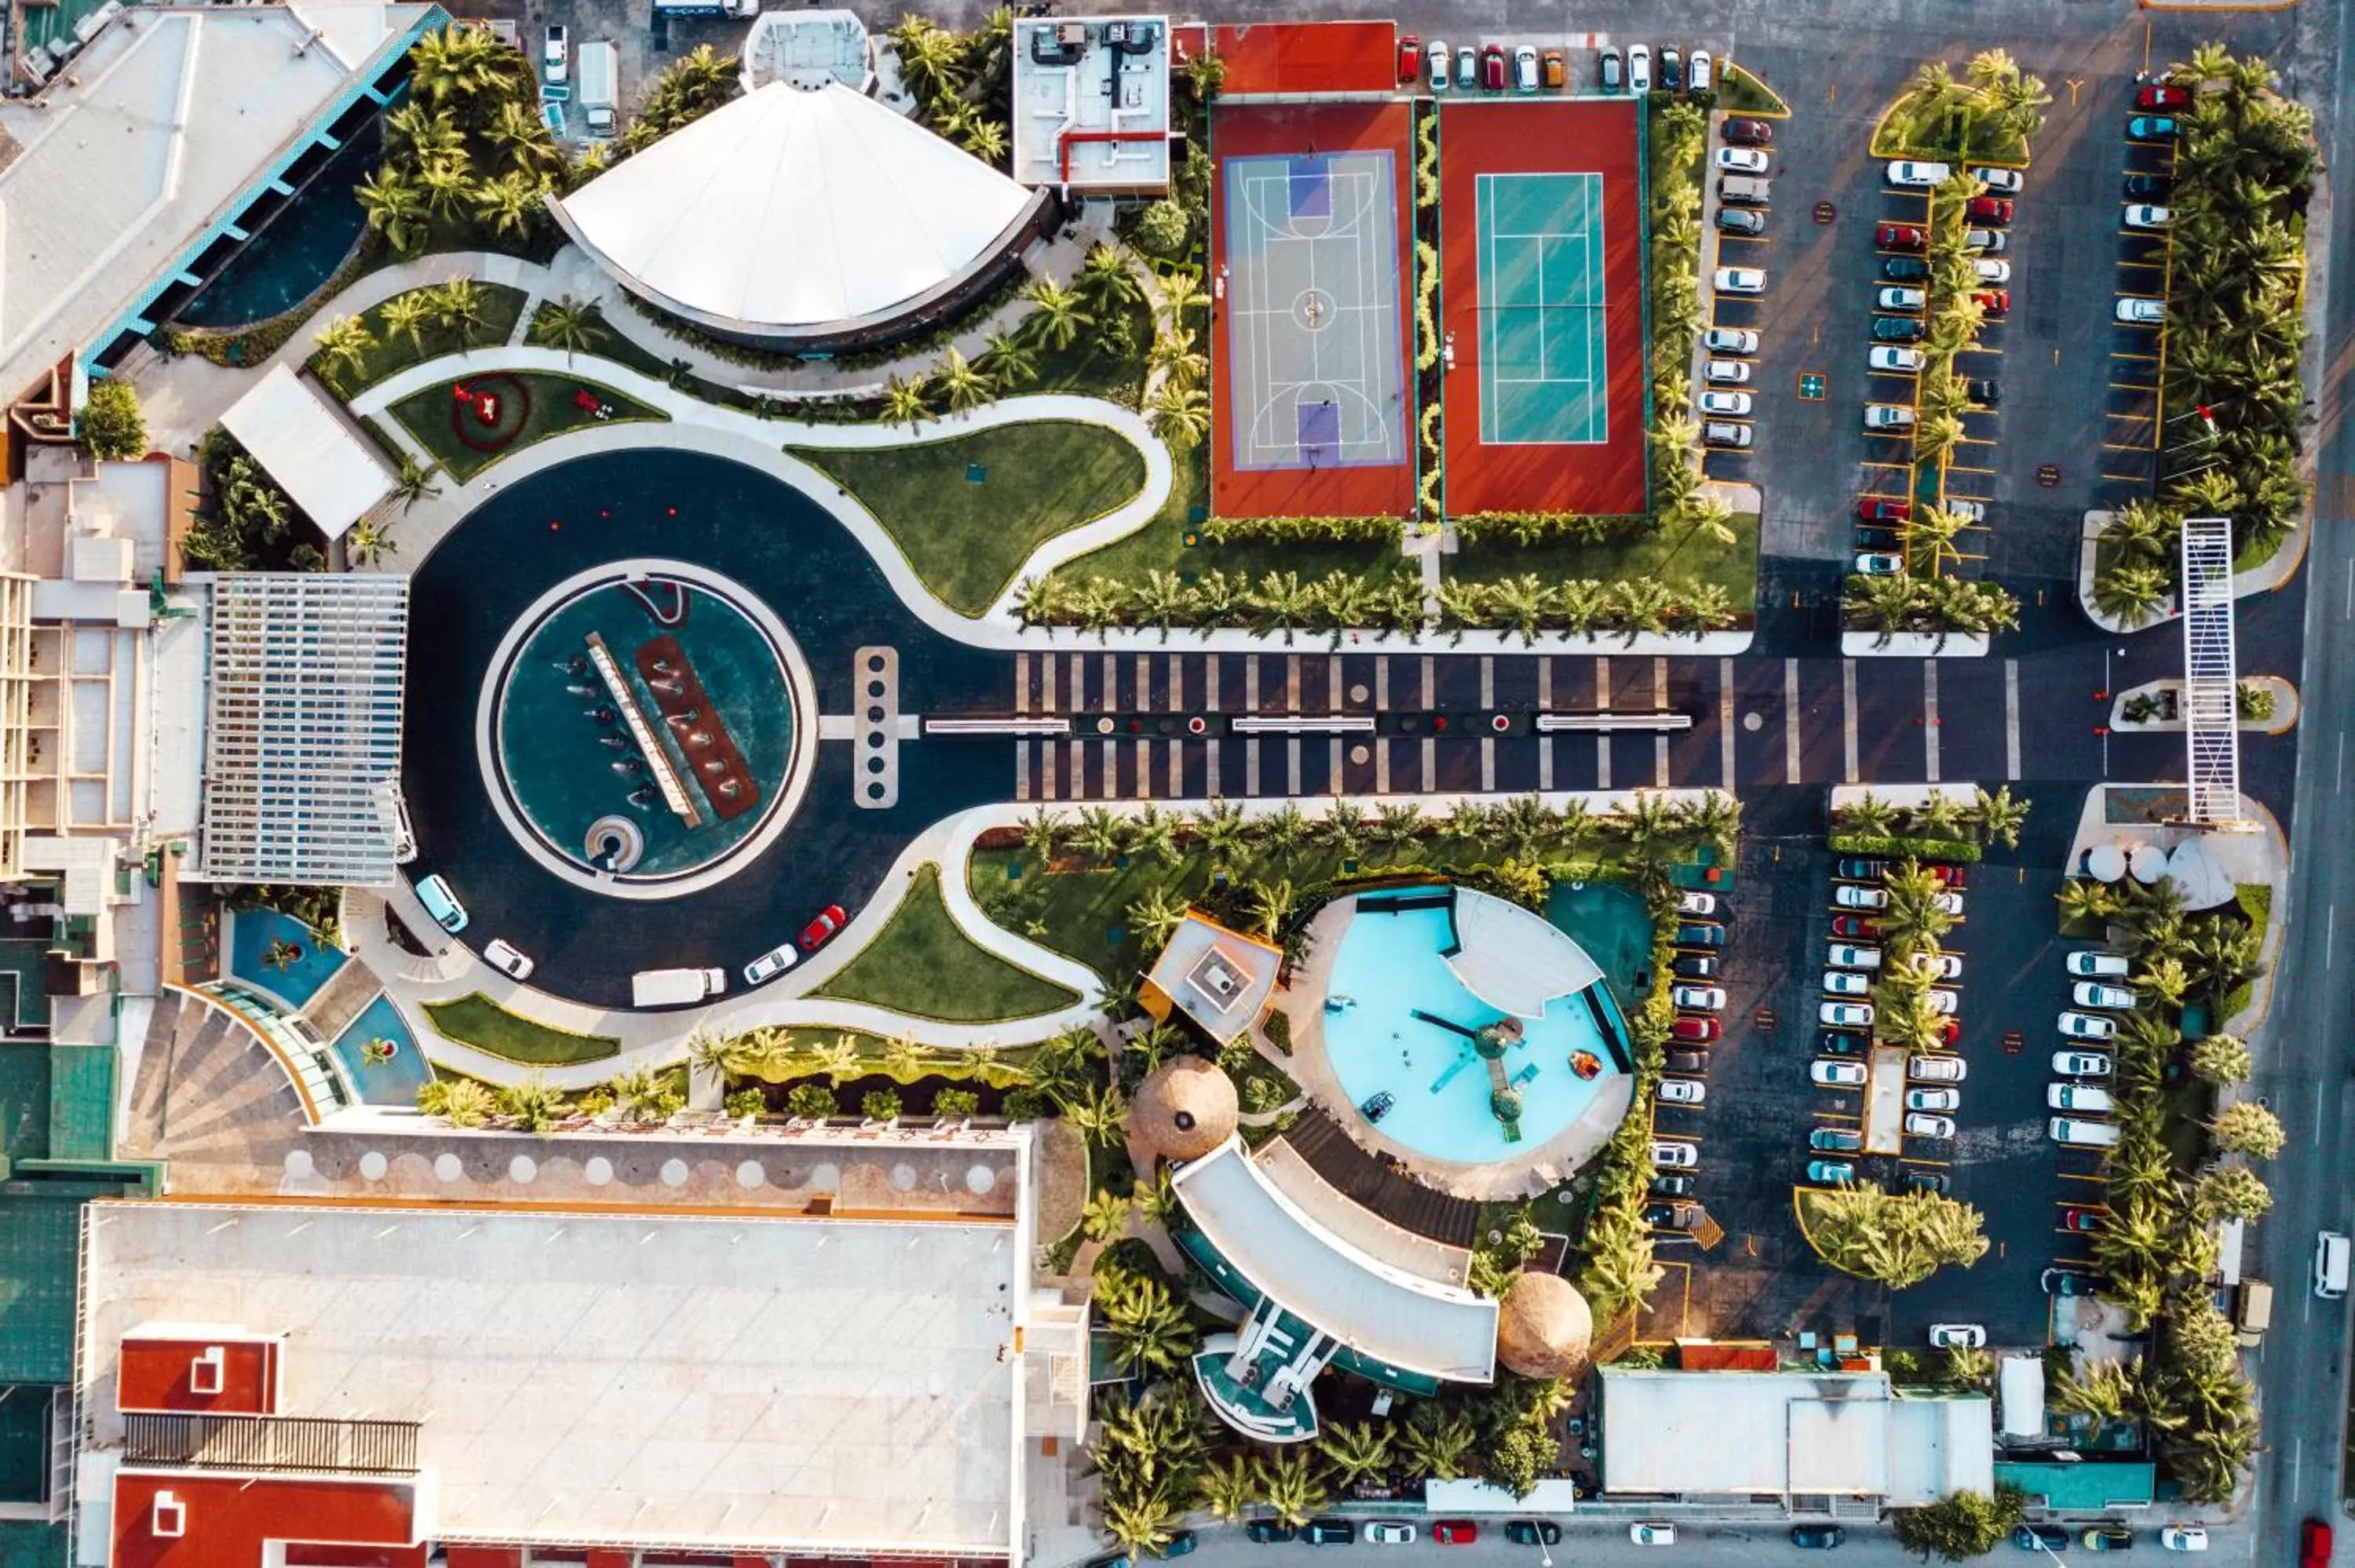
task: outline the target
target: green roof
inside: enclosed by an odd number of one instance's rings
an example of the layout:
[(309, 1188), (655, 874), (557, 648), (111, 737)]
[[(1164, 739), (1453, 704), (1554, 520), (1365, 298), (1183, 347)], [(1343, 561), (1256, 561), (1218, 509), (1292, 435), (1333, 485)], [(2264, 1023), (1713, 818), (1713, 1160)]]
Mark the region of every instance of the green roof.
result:
[(0, 1383), (60, 1384), (70, 1382), (81, 1197), (25, 1192), (34, 1183), (0, 1183)]
[(2028, 1495), (2031, 1502), (2056, 1512), (2100, 1512), (2119, 1507), (2147, 1507), (2153, 1501), (2155, 1466), (2149, 1463), (2085, 1461), (2056, 1463), (2015, 1463), (1999, 1461), (1993, 1467), (1996, 1484), (2014, 1486)]

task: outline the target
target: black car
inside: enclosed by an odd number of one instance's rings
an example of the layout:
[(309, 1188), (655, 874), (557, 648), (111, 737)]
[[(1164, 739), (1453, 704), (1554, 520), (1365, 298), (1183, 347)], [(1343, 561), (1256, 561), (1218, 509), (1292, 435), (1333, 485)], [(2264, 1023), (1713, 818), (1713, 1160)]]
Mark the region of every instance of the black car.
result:
[(1547, 1545), (1559, 1544), (1561, 1539), (1561, 1528), (1551, 1520), (1513, 1520), (1506, 1523), (1507, 1537), (1511, 1543), (1522, 1545), (1540, 1544)]
[(1722, 127), (1723, 139), (1731, 143), (1743, 145), (1763, 145), (1772, 143), (1774, 133), (1771, 123), (1761, 119), (1733, 118), (1724, 122)]
[(1675, 959), (1672, 965), (1672, 972), (1678, 979), (1704, 980), (1715, 978), (1719, 962), (1715, 957), (1700, 954), (1683, 954)]
[(1297, 1529), (1277, 1520), (1268, 1519), (1253, 1519), (1245, 1522), (1246, 1539), (1257, 1543), (1269, 1543), (1291, 1542), (1297, 1539), (1299, 1532)]
[(1973, 378), (1966, 381), (1967, 395), (1972, 402), (1988, 407), (1999, 406), (2001, 399), (2001, 382), (1993, 378)]
[(1716, 215), (1716, 226), (1723, 232), (1753, 237), (1762, 235), (1765, 228), (1765, 214), (1753, 208), (1721, 207)]
[(1796, 1548), (1826, 1550), (1839, 1548), (1845, 1542), (1845, 1529), (1837, 1525), (1809, 1524), (1794, 1527), (1790, 1532), (1790, 1541)]
[(1689, 1050), (1670, 1050), (1667, 1054), (1667, 1070), (1671, 1072), (1698, 1074), (1706, 1072), (1707, 1061), (1706, 1053)]
[(2042, 1549), (2057, 1552), (2067, 1549), (2071, 1542), (2066, 1531), (2057, 1526), (2020, 1524), (2011, 1531), (2011, 1542), (2019, 1551), (2030, 1552)]
[(2041, 1281), (2043, 1291), (2048, 1296), (2072, 1297), (2092, 1295), (2095, 1282), (2092, 1276), (2056, 1267), (2049, 1267), (2042, 1271)]
[(1724, 942), (1723, 927), (1715, 925), (1686, 924), (1678, 927), (1675, 940), (1678, 946), (1714, 948), (1722, 947)]
[(1918, 319), (1903, 317), (1876, 317), (1871, 326), (1871, 337), (1878, 342), (1904, 344), (1918, 341), (1923, 335), (1923, 323)]
[(1892, 281), (1908, 282), (1926, 280), (1930, 275), (1929, 264), (1924, 259), (1915, 256), (1896, 256), (1884, 259), (1882, 265), (1885, 278)]
[(1908, 1186), (1916, 1191), (1944, 1196), (1951, 1191), (1951, 1179), (1945, 1172), (1915, 1169), (1905, 1173)]
[(1348, 1545), (1355, 1540), (1355, 1530), (1348, 1520), (1326, 1517), (1312, 1520), (1300, 1530), (1298, 1540), (1311, 1545)]
[(1900, 548), (1899, 535), (1893, 530), (1859, 526), (1855, 531), (1857, 549), (1870, 551), (1892, 551)]
[(1834, 873), (1838, 878), (1861, 882), (1878, 881), (1887, 871), (1887, 863), (1879, 859), (1864, 857), (1849, 857), (1837, 860)]
[(2134, 174), (2126, 176), (2125, 183), (2125, 196), (2130, 200), (2164, 201), (2171, 195), (2173, 180), (2167, 176), (2147, 174)]
[(1681, 91), (1684, 80), (1683, 62), (1680, 51), (1674, 46), (1663, 46), (1658, 56), (1662, 89), (1670, 92)]
[(1856, 1129), (1827, 1127), (1812, 1129), (1809, 1139), (1809, 1148), (1821, 1152), (1848, 1153), (1861, 1152), (1863, 1145), (1862, 1135)]
[(1690, 1197), (1695, 1190), (1695, 1179), (1689, 1175), (1668, 1173), (1655, 1176), (1650, 1184), (1651, 1192), (1656, 1196), (1676, 1198)]
[(1855, 1055), (1862, 1054), (1862, 1036), (1852, 1033), (1838, 1031), (1825, 1031), (1820, 1037), (1818, 1049), (1822, 1054), (1836, 1055)]
[(1700, 1205), (1691, 1202), (1657, 1202), (1647, 1205), (1645, 1211), (1645, 1222), (1657, 1230), (1689, 1231), (1697, 1227), (1700, 1217)]

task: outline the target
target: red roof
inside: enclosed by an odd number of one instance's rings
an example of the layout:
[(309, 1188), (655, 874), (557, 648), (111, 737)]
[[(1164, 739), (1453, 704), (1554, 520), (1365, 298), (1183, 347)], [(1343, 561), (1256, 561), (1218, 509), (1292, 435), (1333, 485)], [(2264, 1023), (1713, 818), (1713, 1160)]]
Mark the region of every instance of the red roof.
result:
[(200, 1413), (222, 1414), (276, 1414), (281, 1365), (279, 1342), (273, 1338), (190, 1335), (183, 1334), (168, 1337), (133, 1334), (122, 1341), (117, 1377), (116, 1408), (124, 1413)]
[(1771, 1345), (1700, 1341), (1680, 1341), (1678, 1348), (1679, 1367), (1687, 1372), (1775, 1372), (1779, 1366), (1778, 1355)]
[(445, 1568), (522, 1568), (524, 1551), (519, 1547), (485, 1547), (451, 1544), (444, 1548)]
[[(261, 1568), (268, 1541), (296, 1541), (320, 1545), (421, 1547), (422, 1534), (414, 1484), (368, 1479), (125, 1469), (114, 1476), (110, 1568)], [(422, 1550), (400, 1561), (421, 1563)]]
[[(1390, 92), (1397, 89), (1397, 27), (1391, 21), (1348, 21), (1341, 22), (1278, 22), (1209, 28), (1209, 46), (1226, 65), (1220, 96)], [(1204, 28), (1172, 28), (1173, 58), (1180, 66), (1202, 47)]]

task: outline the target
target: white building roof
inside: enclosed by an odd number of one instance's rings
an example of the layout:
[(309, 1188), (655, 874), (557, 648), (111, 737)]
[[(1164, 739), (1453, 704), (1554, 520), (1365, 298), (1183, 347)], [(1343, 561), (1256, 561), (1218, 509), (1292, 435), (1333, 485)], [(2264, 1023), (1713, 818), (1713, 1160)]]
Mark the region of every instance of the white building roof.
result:
[(815, 88), (773, 83), (745, 95), (630, 158), (581, 189), (548, 204), (568, 233), (619, 280), (676, 313), (722, 329), (783, 334), (891, 316), (965, 275), (1007, 245), (1035, 200), (1028, 190), (932, 132), (829, 79)]
[(1272, 1183), (1235, 1139), (1221, 1148), (1179, 1170), (1173, 1182), (1188, 1213), (1206, 1239), (1249, 1282), (1288, 1310), (1363, 1355), (1402, 1370), (1458, 1381), (1488, 1382), (1494, 1375), (1497, 1302), (1419, 1277), (1374, 1257), (1314, 1221)]
[(1453, 916), (1458, 949), (1445, 960), (1465, 989), (1492, 1007), (1520, 1017), (1540, 1018), (1551, 1000), (1582, 991), (1601, 978), (1601, 969), (1579, 944), (1542, 916), (1505, 899), (1469, 889), (1456, 889)]
[(1961, 1489), (1992, 1490), (1991, 1408), (1984, 1396), (1895, 1398), (1886, 1373), (1707, 1372), (1604, 1368), (1603, 1377), (1603, 1478), (1605, 1493), (1701, 1496), (1816, 1493), (1881, 1497), (1893, 1507), (1918, 1506)]
[(263, 176), (330, 108), (356, 71), (427, 8), (365, 0), (327, 0), (298, 5), (138, 6), (102, 29), (35, 101), (0, 108), (0, 124), (25, 150), (0, 173), (0, 396), (16, 397), (61, 358), (87, 350), (220, 219), (231, 216)]
[(1169, 26), (1166, 15), (1024, 19), (1014, 23), (1012, 67), (1012, 163), (1015, 177), (1028, 185), (1084, 190), (1156, 191), (1166, 188), (1170, 175)]
[(1020, 1561), (1025, 1532), (1018, 1460), (1024, 1356), (1010, 1353), (1025, 1286), (1017, 1226), (996, 1224), (186, 1203), (95, 1203), (86, 1233), (82, 1391), (91, 1450), (113, 1447), (125, 1429), (113, 1406), (114, 1348), (128, 1330), (153, 1319), (236, 1320), (257, 1331), (284, 1331), (283, 1414), (420, 1421), (419, 1460), (438, 1475), (437, 1538), (522, 1542), (697, 1543), (863, 1554), (904, 1552)]
[(373, 445), (316, 387), (282, 362), (221, 416), (223, 425), (330, 540), (339, 537), (395, 488), (396, 479)]
[(855, 90), (865, 91), (873, 79), (866, 27), (855, 13), (844, 8), (801, 11), (766, 10), (753, 20), (741, 51), (743, 86), (748, 92), (773, 81), (819, 85), (830, 78)]

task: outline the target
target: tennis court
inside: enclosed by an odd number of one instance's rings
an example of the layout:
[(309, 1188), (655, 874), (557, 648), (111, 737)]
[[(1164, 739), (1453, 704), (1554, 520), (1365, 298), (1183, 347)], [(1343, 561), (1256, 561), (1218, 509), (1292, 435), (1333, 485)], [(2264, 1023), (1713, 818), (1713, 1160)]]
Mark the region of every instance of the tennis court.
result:
[(1481, 440), (1487, 445), (1590, 444), (1607, 442), (1604, 181), (1599, 173), (1506, 173), (1477, 175), (1478, 297), (1480, 302)]

